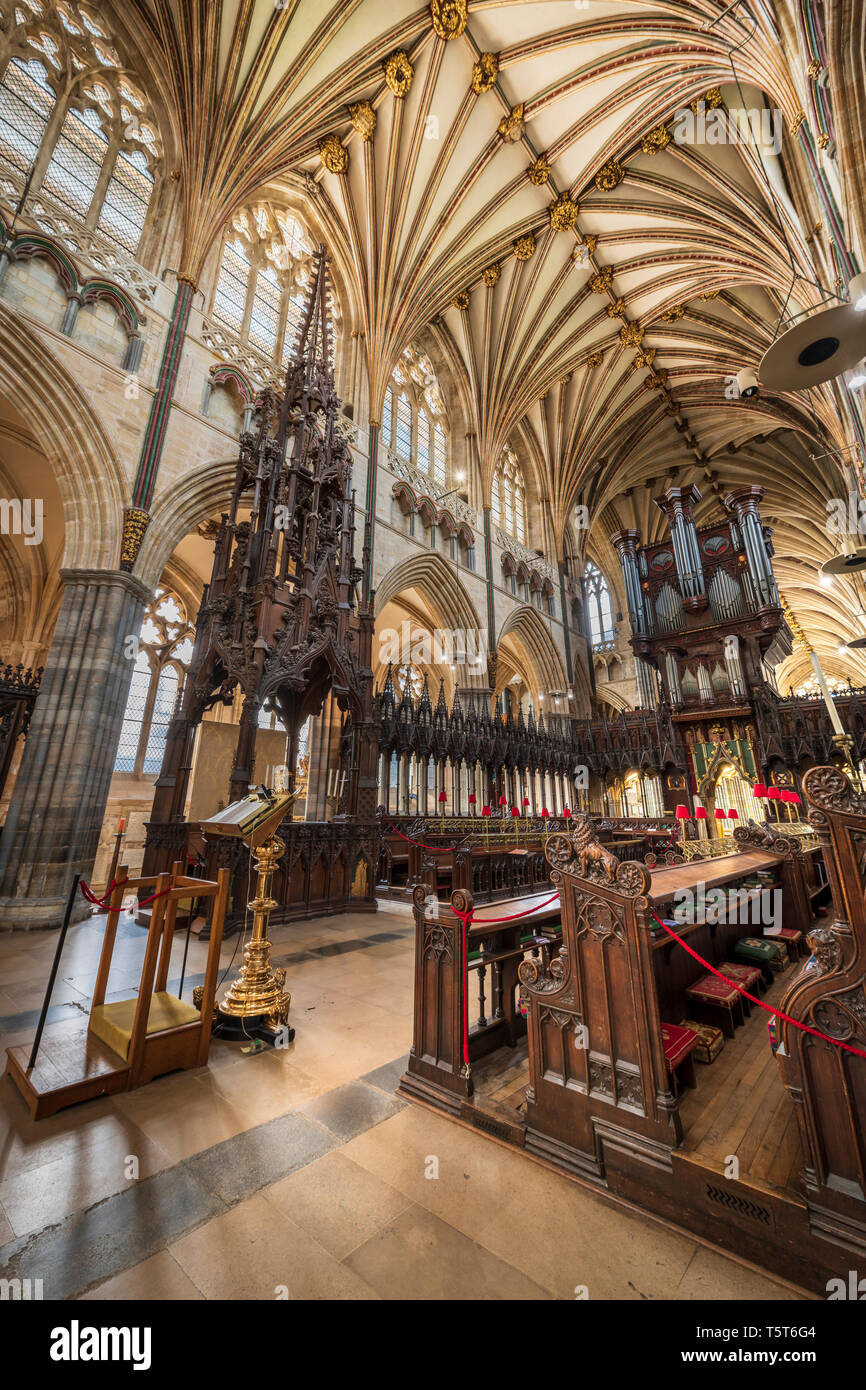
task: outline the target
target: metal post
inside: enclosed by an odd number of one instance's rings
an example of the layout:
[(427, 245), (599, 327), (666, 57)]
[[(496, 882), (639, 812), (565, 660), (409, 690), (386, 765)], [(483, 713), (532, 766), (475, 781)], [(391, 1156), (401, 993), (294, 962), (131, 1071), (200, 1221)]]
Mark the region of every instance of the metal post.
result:
[(75, 873), (58, 942), (33, 1045), (28, 1064), (28, 1071), (34, 1067), (48, 1011), (66, 935), (81, 877), (81, 873)]

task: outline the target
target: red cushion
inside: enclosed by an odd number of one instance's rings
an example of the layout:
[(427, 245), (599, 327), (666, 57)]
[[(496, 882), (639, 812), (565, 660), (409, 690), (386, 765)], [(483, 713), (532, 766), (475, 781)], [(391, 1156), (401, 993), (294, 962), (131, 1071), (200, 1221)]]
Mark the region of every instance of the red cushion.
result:
[(712, 974), (706, 974), (686, 990), (686, 994), (691, 998), (712, 1003), (720, 1003), (730, 1007), (737, 1000), (739, 991), (732, 985)]
[(802, 936), (802, 932), (795, 929), (782, 927), (772, 934), (782, 939), (792, 941), (799, 941)]
[(759, 967), (729, 962), (725, 962), (720, 968), (721, 972), (732, 981), (741, 985), (748, 989), (761, 979), (762, 973)]
[(668, 1067), (671, 1071), (678, 1067), (698, 1044), (698, 1036), (692, 1030), (667, 1023), (662, 1023), (662, 1034), (665, 1057)]

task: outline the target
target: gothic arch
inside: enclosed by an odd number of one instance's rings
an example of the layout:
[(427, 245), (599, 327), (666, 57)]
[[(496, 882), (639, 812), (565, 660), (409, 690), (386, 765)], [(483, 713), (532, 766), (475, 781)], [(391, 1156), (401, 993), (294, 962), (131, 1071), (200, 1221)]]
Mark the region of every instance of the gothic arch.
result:
[(504, 639), (510, 636), (524, 651), (530, 668), (537, 678), (537, 693), (545, 694), (551, 691), (567, 689), (569, 682), (559, 653), (544, 620), (537, 610), (527, 605), (522, 605), (510, 613), (499, 632), (497, 647), (501, 646)]
[(136, 566), (136, 574), (149, 588), (156, 585), (173, 551), (196, 524), (228, 505), (237, 464), (234, 459), (222, 462), (209, 462), (183, 474), (158, 495), (151, 512), (152, 518), (144, 539)]
[(442, 627), (459, 628), (485, 632), (471, 598), (455, 575), (453, 568), (437, 553), (413, 555), (390, 570), (384, 577), (376, 591), (375, 610), (377, 617), (391, 600), (399, 600), (402, 592), (413, 587), (424, 597)]
[(0, 302), (0, 392), (5, 393), (18, 411), (29, 421), (35, 439), (50, 465), (61, 497), (65, 527), (64, 568), (116, 569), (120, 552), (123, 508), (129, 497), (129, 483), (101, 421), (75, 381), (39, 337), (15, 313)]

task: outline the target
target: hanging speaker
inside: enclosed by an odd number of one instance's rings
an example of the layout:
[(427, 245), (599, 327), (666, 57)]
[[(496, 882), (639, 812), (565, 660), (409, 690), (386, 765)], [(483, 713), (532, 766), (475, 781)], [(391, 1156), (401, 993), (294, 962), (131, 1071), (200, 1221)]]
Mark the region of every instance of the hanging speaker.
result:
[(857, 649), (857, 650), (866, 648), (866, 636), (856, 638), (846, 643), (847, 649)]
[(833, 575), (850, 573), (866, 569), (866, 548), (861, 547), (849, 553), (839, 555), (821, 565), (820, 574)]
[(763, 356), (759, 369), (760, 380), (769, 390), (786, 391), (807, 389), (821, 384), (856, 366), (866, 353), (866, 314), (858, 312), (851, 303), (819, 311), (803, 319), (778, 338)]

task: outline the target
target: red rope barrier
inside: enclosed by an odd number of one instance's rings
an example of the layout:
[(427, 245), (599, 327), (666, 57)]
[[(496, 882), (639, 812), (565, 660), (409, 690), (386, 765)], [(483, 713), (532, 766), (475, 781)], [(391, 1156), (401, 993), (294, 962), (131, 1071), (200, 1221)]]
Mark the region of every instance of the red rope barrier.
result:
[(707, 962), (682, 939), (678, 934), (674, 932), (650, 909), (652, 916), (673, 940), (677, 941), (689, 954), (710, 972), (738, 991), (767, 1012), (799, 1029), (861, 1057), (866, 1057), (866, 1052), (831, 1037), (796, 1020), (748, 993), (742, 986), (730, 980)]
[[(85, 881), (81, 879), (80, 886), (83, 895), (88, 902), (105, 910), (111, 910), (110, 898), (113, 891), (118, 885), (116, 881), (112, 882), (108, 888), (104, 899), (100, 900), (94, 895)], [(148, 898), (138, 901), (138, 909), (148, 905), (157, 899), (171, 892), (173, 888), (169, 888), (155, 893)]]
[(456, 844), (445, 848), (439, 848), (426, 845), (405, 835), (386, 818), (383, 817), (393, 832), (412, 845), (423, 848), (429, 852), (434, 853), (450, 853), (457, 848)]

